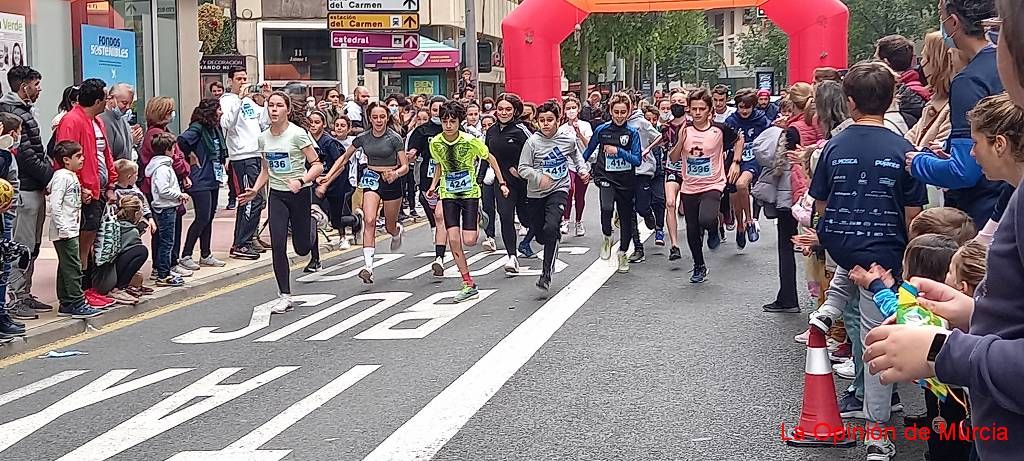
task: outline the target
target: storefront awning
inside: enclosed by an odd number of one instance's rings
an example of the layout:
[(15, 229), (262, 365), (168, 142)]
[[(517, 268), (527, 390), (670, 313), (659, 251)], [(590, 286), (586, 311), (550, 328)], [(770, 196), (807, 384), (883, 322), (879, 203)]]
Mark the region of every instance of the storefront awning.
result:
[(420, 35), (420, 49), (416, 51), (394, 52), (384, 52), (368, 51), (364, 52), (364, 65), (368, 68), (379, 70), (436, 69), (449, 69), (458, 68), (460, 64), (460, 50)]

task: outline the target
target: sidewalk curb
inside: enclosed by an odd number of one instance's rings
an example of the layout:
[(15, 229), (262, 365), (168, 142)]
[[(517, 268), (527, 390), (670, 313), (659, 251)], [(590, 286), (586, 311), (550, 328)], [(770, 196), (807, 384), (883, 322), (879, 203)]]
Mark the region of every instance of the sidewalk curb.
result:
[[(272, 259), (268, 250), (259, 260), (238, 270), (225, 272), (205, 278), (201, 284), (179, 288), (174, 288), (158, 293), (156, 297), (146, 300), (135, 306), (123, 306), (106, 311), (103, 315), (89, 319), (76, 319), (66, 318), (29, 330), (26, 335), (5, 344), (0, 344), (0, 359), (5, 359), (39, 349), (62, 340), (94, 330), (102, 330), (105, 326), (195, 298), (199, 298), (209, 292), (231, 286), (256, 277), (270, 274)], [(354, 244), (350, 249), (341, 250), (321, 251), (321, 260), (325, 263), (329, 260), (358, 250), (362, 247)], [(296, 265), (303, 265), (309, 260), (309, 256), (301, 256), (289, 251), (289, 266), (292, 271), (296, 270)], [(417, 222), (405, 226), (407, 231), (420, 227), (424, 224)], [(390, 239), (390, 235), (386, 233), (377, 237), (377, 243)]]

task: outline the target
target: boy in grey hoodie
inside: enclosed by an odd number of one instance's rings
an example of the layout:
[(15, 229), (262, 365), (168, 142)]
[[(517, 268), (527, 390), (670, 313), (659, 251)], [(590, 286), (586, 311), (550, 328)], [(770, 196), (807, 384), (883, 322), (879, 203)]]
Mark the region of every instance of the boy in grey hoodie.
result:
[[(663, 230), (657, 226), (657, 221), (664, 221), (658, 219), (659, 211), (662, 219), (664, 215), (665, 203), (664, 181), (655, 180), (659, 168), (659, 163), (653, 154), (643, 155), (641, 165), (636, 168), (635, 203), (635, 214), (643, 217), (648, 228), (657, 228), (658, 232)], [(660, 131), (644, 118), (643, 111), (636, 109), (627, 121), (627, 125), (637, 130), (640, 136), (641, 147), (646, 153), (649, 146), (660, 137)], [(631, 216), (634, 221), (633, 230), (633, 237), (634, 251), (630, 259), (630, 263), (638, 263), (646, 261), (643, 245), (640, 237), (637, 216)]]
[(154, 156), (147, 165), (145, 175), (150, 178), (153, 199), (151, 206), (157, 229), (153, 238), (154, 270), (157, 276), (156, 285), (178, 287), (185, 285), (181, 278), (170, 273), (175, 223), (178, 218), (177, 213), (178, 206), (189, 202), (189, 196), (181, 191), (172, 166), (171, 151), (177, 140), (171, 133), (161, 133), (152, 140)]
[(537, 120), (542, 130), (531, 135), (523, 146), (518, 167), (518, 176), (527, 182), (527, 194), (530, 229), (535, 230), (537, 241), (544, 245), (542, 273), (536, 287), (546, 291), (549, 287), (554, 269), (554, 263), (561, 235), (560, 228), (561, 218), (567, 201), (571, 178), (568, 173), (571, 167), (585, 182), (589, 180), (590, 164), (584, 160), (576, 142), (575, 133), (559, 127), (560, 109), (556, 103), (548, 102), (537, 108)]

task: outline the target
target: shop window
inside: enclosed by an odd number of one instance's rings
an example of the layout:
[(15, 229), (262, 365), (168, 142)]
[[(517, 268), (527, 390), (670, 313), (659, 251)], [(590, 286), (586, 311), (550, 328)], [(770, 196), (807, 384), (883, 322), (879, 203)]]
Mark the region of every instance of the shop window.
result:
[(329, 32), (325, 30), (264, 29), (264, 75), (267, 80), (282, 81), (298, 80), (303, 81), (334, 81), (338, 80), (337, 54), (330, 46)]

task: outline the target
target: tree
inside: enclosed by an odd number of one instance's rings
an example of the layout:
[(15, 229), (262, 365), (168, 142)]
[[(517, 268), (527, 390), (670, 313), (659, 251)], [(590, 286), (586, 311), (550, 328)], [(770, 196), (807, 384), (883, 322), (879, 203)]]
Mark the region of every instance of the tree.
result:
[(763, 21), (758, 24), (753, 24), (748, 31), (740, 36), (738, 55), (741, 63), (748, 68), (769, 67), (775, 69), (777, 80), (785, 82), (787, 74), (788, 50), (788, 39), (785, 33), (771, 22)]

